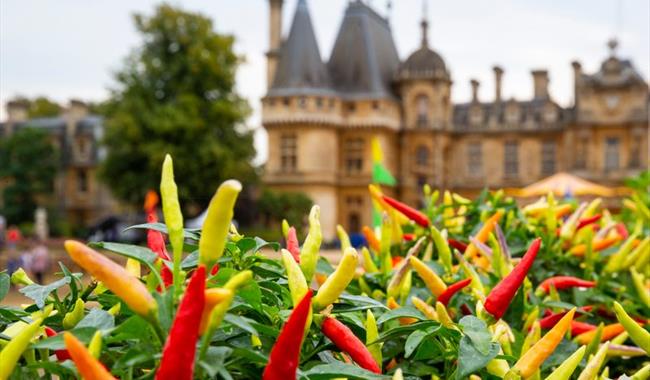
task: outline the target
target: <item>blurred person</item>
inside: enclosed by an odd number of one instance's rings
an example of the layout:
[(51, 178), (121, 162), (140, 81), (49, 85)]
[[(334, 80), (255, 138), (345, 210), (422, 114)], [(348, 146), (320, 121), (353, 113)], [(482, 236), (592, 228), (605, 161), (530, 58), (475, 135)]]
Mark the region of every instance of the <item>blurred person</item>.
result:
[(9, 250), (15, 250), (18, 244), (22, 239), (22, 235), (19, 228), (14, 225), (12, 225), (7, 229), (6, 236), (6, 243)]
[(0, 253), (1, 253), (5, 245), (6, 224), (6, 218), (2, 215), (0, 213)]
[(44, 277), (50, 269), (50, 256), (49, 251), (43, 240), (38, 239), (33, 247), (30, 252), (30, 257), (29, 268), (34, 275), (38, 284), (43, 284)]

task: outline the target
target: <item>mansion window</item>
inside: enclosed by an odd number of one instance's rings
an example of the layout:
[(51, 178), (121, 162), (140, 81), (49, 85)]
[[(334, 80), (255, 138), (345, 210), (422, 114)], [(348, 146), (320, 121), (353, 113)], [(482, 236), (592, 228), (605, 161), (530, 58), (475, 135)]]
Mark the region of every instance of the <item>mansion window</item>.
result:
[(318, 109), (321, 109), (323, 105), (323, 99), (321, 97), (317, 97), (316, 100), (316, 105)]
[(423, 175), (419, 175), (421, 176), (417, 176), (417, 184), (418, 188), (422, 189), (427, 183), (427, 177)]
[(541, 171), (543, 175), (548, 175), (553, 174), (556, 170), (556, 145), (554, 141), (545, 141), (542, 143), (541, 162)]
[(510, 178), (517, 177), (519, 172), (518, 157), (518, 143), (515, 141), (506, 141), (504, 147), (504, 172), (506, 177)]
[(419, 167), (424, 168), (429, 166), (429, 149), (425, 146), (422, 145), (417, 147), (416, 154), (416, 165)]
[(416, 98), (416, 107), (417, 117), (416, 124), (418, 128), (426, 127), (428, 123), (428, 111), (429, 101), (428, 97), (424, 95), (421, 95)]
[(641, 157), (641, 136), (633, 136), (630, 142), (631, 145), (629, 153), (630, 157), (629, 158), (629, 168), (639, 168), (641, 161), (640, 155)]
[(344, 159), (346, 172), (349, 174), (356, 174), (361, 173), (363, 168), (364, 146), (364, 140), (361, 138), (352, 138), (345, 141), (344, 151), (345, 157)]
[(605, 170), (615, 170), (619, 168), (619, 138), (607, 138), (605, 142)]
[(467, 167), (469, 176), (478, 176), (482, 175), (483, 170), (482, 163), (482, 144), (479, 142), (472, 142), (467, 145), (467, 159), (468, 165)]
[(297, 165), (297, 140), (295, 134), (286, 134), (281, 136), (280, 146), (281, 166), (281, 170), (284, 172), (295, 172)]
[(306, 97), (303, 96), (298, 99), (298, 106), (301, 108), (306, 108), (307, 102), (307, 101)]
[(586, 169), (586, 166), (588, 154), (589, 139), (587, 137), (583, 137), (578, 140), (575, 151), (574, 169)]
[(86, 193), (88, 190), (88, 178), (87, 173), (85, 170), (81, 169), (77, 171), (77, 192), (80, 193)]
[(88, 139), (84, 137), (81, 137), (76, 140), (77, 147), (77, 154), (79, 159), (81, 160), (85, 160), (89, 158), (90, 152), (90, 145)]

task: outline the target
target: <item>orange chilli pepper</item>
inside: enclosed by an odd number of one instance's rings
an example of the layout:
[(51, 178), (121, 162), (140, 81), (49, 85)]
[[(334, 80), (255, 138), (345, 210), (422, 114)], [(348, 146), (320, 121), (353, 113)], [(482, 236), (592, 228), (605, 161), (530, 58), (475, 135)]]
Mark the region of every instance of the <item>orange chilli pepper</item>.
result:
[[(609, 340), (617, 336), (625, 331), (625, 329), (622, 324), (618, 323), (608, 325), (604, 326), (602, 333), (601, 342)], [(579, 335), (574, 339), (580, 344), (585, 345), (590, 343), (594, 338), (596, 334), (596, 330), (590, 330)]]
[(96, 358), (92, 356), (88, 349), (71, 333), (65, 331), (64, 336), (64, 340), (66, 348), (68, 352), (75, 364), (82, 378), (96, 380), (115, 380), (116, 378), (112, 376), (108, 370)]
[(381, 248), (381, 246), (380, 242), (371, 228), (367, 226), (363, 226), (362, 228), (362, 232), (370, 248), (374, 250), (376, 252), (380, 252)]
[[(486, 242), (491, 232), (493, 231), (495, 224), (499, 222), (504, 213), (504, 210), (497, 210), (497, 212), (487, 219), (475, 237), (476, 240), (482, 243)], [(466, 257), (472, 257), (476, 256), (479, 252), (477, 247), (472, 243), (466, 248), (465, 253)]]

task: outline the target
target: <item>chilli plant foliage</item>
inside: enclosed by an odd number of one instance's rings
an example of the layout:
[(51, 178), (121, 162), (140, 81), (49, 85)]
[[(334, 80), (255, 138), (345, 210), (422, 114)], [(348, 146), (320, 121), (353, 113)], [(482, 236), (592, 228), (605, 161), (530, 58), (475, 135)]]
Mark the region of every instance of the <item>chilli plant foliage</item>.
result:
[[(301, 245), (290, 225), (283, 228), (287, 249), (258, 238), (241, 236), (231, 224), (232, 210), (242, 186), (235, 180), (224, 181), (213, 196), (202, 230), (184, 230), (171, 159), (167, 158), (162, 168), (161, 195), (165, 223), (158, 222), (157, 195), (147, 195), (148, 223), (132, 227), (148, 230), (147, 246), (103, 242), (89, 244), (67, 240), (65, 249), (82, 271), (60, 264), (59, 280), (47, 285), (34, 284), (21, 269), (10, 279), (34, 303), (30, 305), (0, 307), (0, 379), (76, 378), (97, 379), (325, 379), (336, 378), (359, 379), (479, 379), (648, 379), (650, 335), (647, 329), (650, 306), (648, 290), (650, 251), (648, 199), (638, 192), (624, 199), (625, 218), (607, 211), (599, 198), (586, 201), (559, 199), (550, 194), (522, 208), (502, 192), (484, 192), (474, 200), (424, 187), (424, 209), (416, 210), (383, 194), (380, 188), (370, 185), (370, 195), (382, 217), (381, 225), (363, 229), (368, 246), (358, 250), (350, 246), (346, 231), (339, 227), (340, 258), (328, 261), (321, 254), (320, 208), (315, 204), (309, 213), (309, 229)], [(8, 293), (10, 277), (0, 272), (0, 299)], [(125, 265), (116, 263), (102, 253), (109, 251), (127, 258)]]

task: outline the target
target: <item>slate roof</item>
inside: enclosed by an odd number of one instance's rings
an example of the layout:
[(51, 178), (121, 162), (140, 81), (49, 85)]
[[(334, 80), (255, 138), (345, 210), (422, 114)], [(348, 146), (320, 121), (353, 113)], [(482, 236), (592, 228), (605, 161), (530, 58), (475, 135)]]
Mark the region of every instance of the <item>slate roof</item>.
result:
[(296, 9), (288, 37), (281, 46), (278, 66), (269, 95), (289, 95), (306, 94), (331, 91), (328, 69), (322, 60), (313, 28), (306, 0), (299, 0)]
[(594, 87), (605, 88), (612, 88), (623, 87), (633, 85), (647, 86), (642, 76), (638, 73), (629, 60), (622, 60), (612, 55), (602, 63), (599, 71), (591, 75), (584, 74), (582, 75), (583, 83)]
[[(491, 120), (496, 120), (496, 129), (512, 128), (517, 129), (524, 129), (524, 125), (536, 128), (543, 125), (548, 128), (561, 128), (567, 116), (563, 109), (554, 102), (544, 99), (535, 99), (528, 101), (518, 101), (514, 99), (497, 103), (492, 102), (478, 103), (467, 103), (455, 104), (453, 107), (452, 124), (456, 130), (469, 130), (486, 129)], [(516, 122), (509, 125), (506, 119), (506, 114), (508, 106), (514, 103), (516, 105), (518, 117)], [(470, 122), (470, 111), (478, 104), (481, 110), (482, 120), (477, 126)], [(549, 123), (544, 120), (544, 114), (549, 104), (556, 110), (556, 117), (555, 121)]]
[(398, 79), (420, 79), (437, 78), (446, 80), (450, 80), (450, 75), (442, 58), (439, 54), (425, 45), (414, 52), (400, 65), (398, 73)]
[(391, 87), (391, 82), (399, 65), (399, 57), (394, 43), (390, 26), (387, 20), (378, 14), (371, 8), (358, 0), (350, 2), (346, 11), (327, 66), (335, 89), (345, 97), (384, 98), (391, 98), (396, 97)]

